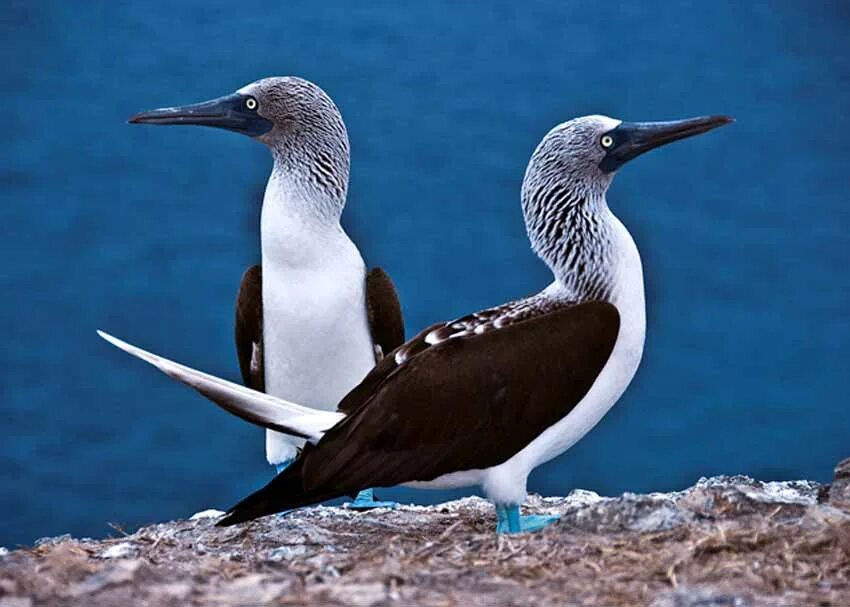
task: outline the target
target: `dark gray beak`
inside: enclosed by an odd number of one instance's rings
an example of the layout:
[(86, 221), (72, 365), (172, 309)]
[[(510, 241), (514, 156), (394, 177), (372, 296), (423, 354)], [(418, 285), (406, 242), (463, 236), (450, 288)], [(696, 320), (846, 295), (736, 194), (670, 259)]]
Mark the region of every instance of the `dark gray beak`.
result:
[(628, 161), (654, 148), (685, 138), (704, 133), (735, 121), (730, 116), (705, 116), (683, 120), (666, 122), (624, 122), (614, 129), (603, 135), (603, 147), (607, 137), (612, 138), (607, 153), (598, 166), (605, 172), (615, 171)]
[(160, 124), (171, 125), (175, 124), (200, 125), (221, 128), (256, 137), (268, 132), (273, 128), (273, 123), (258, 114), (256, 101), (248, 102), (253, 98), (247, 95), (234, 94), (196, 104), (177, 107), (158, 109), (139, 113), (131, 117), (128, 122), (132, 124)]

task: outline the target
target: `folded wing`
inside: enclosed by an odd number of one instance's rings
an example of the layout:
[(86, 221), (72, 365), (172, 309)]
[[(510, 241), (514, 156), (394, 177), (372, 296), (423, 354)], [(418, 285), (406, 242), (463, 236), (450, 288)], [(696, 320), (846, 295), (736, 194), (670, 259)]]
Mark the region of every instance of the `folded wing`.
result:
[(612, 304), (597, 302), (566, 306), (482, 332), (469, 331), (431, 345), (426, 342), (432, 327), (402, 346), (410, 352), (400, 365), (389, 355), (339, 405), (349, 415), (327, 431), (317, 444), (306, 446), (296, 465), (235, 507), (223, 524), (232, 524), (274, 512), (356, 492), (366, 487), (392, 486), (414, 481), (428, 481), (451, 472), (489, 468), (501, 464), (570, 412), (588, 392), (610, 356), (619, 331), (619, 313)]

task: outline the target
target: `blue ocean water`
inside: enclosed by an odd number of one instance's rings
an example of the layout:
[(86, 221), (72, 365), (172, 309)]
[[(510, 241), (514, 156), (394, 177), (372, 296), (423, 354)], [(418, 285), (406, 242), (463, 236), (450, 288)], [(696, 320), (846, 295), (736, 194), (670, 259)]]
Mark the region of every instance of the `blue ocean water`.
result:
[[(218, 375), (239, 377), (232, 342), (233, 300), (242, 269), (258, 260), (258, 209), (270, 158), (263, 147), (236, 134), (201, 128), (143, 128), (124, 124), (138, 110), (211, 98), (265, 75), (302, 75), (323, 85), (343, 111), (353, 144), (352, 182), (345, 223), (369, 262), (389, 269), (400, 291), (410, 334), (430, 323), (535, 291), (548, 282), (546, 269), (529, 250), (519, 209), (519, 188), (529, 154), (550, 126), (576, 115), (602, 113), (630, 120), (672, 119), (707, 113), (732, 113), (736, 125), (651, 153), (623, 169), (608, 198), (639, 243), (645, 264), (649, 321), (645, 360), (631, 389), (600, 425), (573, 450), (533, 474), (529, 489), (557, 495), (579, 487), (610, 493), (681, 488), (704, 474), (744, 473), (767, 479), (807, 477), (827, 481), (836, 460), (850, 454), (850, 416), (846, 413), (850, 373), (850, 273), (847, 268), (850, 239), (850, 49), (846, 40), (850, 13), (841, 1), (748, 3), (503, 1), (484, 3), (308, 2), (213, 3), (196, 1), (135, 3), (5, 2), (0, 14), (3, 52), (0, 166), (0, 325), (3, 329), (0, 353), (0, 545), (10, 546), (53, 534), (107, 535), (107, 521), (132, 526), (233, 503), (268, 480), (261, 430), (242, 423), (95, 337), (98, 327)], [(384, 490), (383, 495), (432, 502), (456, 494)]]

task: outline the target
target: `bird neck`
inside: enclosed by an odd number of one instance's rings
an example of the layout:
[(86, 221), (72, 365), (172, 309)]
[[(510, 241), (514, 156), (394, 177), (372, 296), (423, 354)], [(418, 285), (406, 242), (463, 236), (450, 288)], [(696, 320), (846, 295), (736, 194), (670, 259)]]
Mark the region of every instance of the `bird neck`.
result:
[(266, 189), (264, 204), (270, 202), (290, 205), (292, 212), (332, 224), (338, 223), (345, 205), (349, 175), (349, 163), (347, 155), (326, 153), (312, 147), (302, 146), (295, 148), (281, 146), (271, 148), (274, 164)]
[(317, 184), (314, 178), (304, 166), (276, 156), (274, 166), (265, 190), (261, 215), (261, 237), (263, 265), (272, 264), (289, 267), (308, 268), (337, 254), (353, 254), (359, 258), (359, 254), (340, 225), (340, 219), (345, 201), (345, 193)]
[(532, 239), (533, 248), (551, 269), (562, 295), (574, 301), (615, 301), (624, 297), (632, 299), (643, 293), (642, 271), (639, 252), (628, 230), (610, 210), (603, 192), (582, 197), (578, 203), (549, 208), (545, 225), (535, 229)]

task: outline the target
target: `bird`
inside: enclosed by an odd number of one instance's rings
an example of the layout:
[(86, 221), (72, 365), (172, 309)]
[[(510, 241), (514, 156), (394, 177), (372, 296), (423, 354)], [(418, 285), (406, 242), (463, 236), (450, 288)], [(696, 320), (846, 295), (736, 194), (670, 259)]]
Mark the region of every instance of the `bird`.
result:
[(596, 114), (563, 122), (547, 133), (532, 154), (521, 187), (522, 210), (531, 247), (553, 273), (552, 283), (536, 294), (428, 327), (382, 359), (360, 384), (344, 397), (334, 412), (313, 410), (299, 403), (263, 395), (203, 373), (103, 334), (107, 340), (195, 389), (224, 408), (252, 422), (302, 436), (308, 442), (292, 466), (230, 509), (217, 525), (232, 525), (287, 509), (355, 493), (362, 487), (402, 485), (431, 488), (480, 486), (495, 506), (497, 534), (539, 531), (558, 520), (558, 516), (520, 514), (531, 470), (563, 453), (589, 432), (621, 397), (638, 369), (647, 332), (642, 259), (633, 237), (608, 206), (606, 193), (615, 175), (625, 163), (654, 148), (731, 123), (732, 117), (718, 115), (663, 122), (627, 122)]
[[(261, 213), (261, 264), (249, 267), (242, 276), (237, 296), (235, 320), (235, 342), (243, 384), (256, 390), (294, 399), (319, 409), (333, 406), (369, 372), (379, 358), (404, 342), (403, 316), (394, 283), (382, 268), (367, 270), (359, 251), (339, 223), (347, 198), (350, 164), (350, 145), (343, 117), (329, 95), (313, 82), (293, 76), (264, 78), (249, 84), (228, 95), (205, 102), (138, 113), (129, 119), (132, 124), (197, 125), (222, 128), (252, 137), (267, 146), (273, 156), (273, 166), (264, 194)], [(266, 430), (266, 459), (280, 472), (294, 460), (301, 443), (289, 436)], [(357, 495), (352, 508), (393, 507), (395, 503), (376, 501), (369, 488)]]

